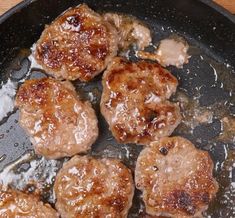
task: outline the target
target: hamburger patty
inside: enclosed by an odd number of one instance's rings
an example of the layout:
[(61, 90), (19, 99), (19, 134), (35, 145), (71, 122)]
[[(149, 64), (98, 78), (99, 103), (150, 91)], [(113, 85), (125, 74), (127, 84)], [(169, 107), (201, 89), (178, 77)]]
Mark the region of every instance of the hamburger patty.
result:
[(174, 104), (167, 100), (176, 90), (178, 83), (177, 79), (168, 71), (164, 69), (158, 64), (145, 61), (141, 61), (136, 63), (130, 62), (122, 58), (115, 58), (111, 64), (108, 67), (103, 76), (103, 91), (101, 101), (101, 111), (107, 122), (115, 138), (122, 143), (128, 143), (149, 144), (149, 142), (156, 140), (161, 137), (169, 136), (181, 121), (180, 109), (178, 105)]
[(191, 217), (201, 217), (202, 212), (206, 210), (209, 203), (215, 195), (218, 189), (218, 185), (214, 178), (212, 173), (213, 169), (213, 163), (208, 153), (208, 152), (197, 149), (191, 142), (181, 137), (166, 137), (157, 142), (153, 142), (141, 152), (137, 160), (135, 174), (135, 183), (137, 188), (143, 191), (143, 198), (146, 208), (147, 213), (154, 216), (162, 216), (182, 218)]
[(62, 218), (72, 218), (76, 217), (83, 218), (88, 218), (97, 217), (101, 218), (105, 217), (114, 218), (122, 218), (127, 217), (128, 211), (132, 204), (132, 200), (134, 192), (134, 188), (132, 176), (130, 170), (126, 167), (118, 160), (105, 158), (101, 159), (97, 159), (86, 156), (74, 156), (71, 160), (64, 164), (64, 165), (57, 175), (54, 188), (57, 201), (56, 202), (56, 207)]
[(59, 158), (67, 156), (72, 156), (78, 153), (85, 152), (91, 148), (91, 146), (95, 141), (98, 135), (97, 117), (89, 102), (82, 102), (77, 95), (74, 88), (70, 82), (61, 82), (51, 78), (44, 78), (42, 79), (35, 79), (26, 81), (20, 88), (16, 97), (16, 105), (20, 110), (20, 116), (19, 123), (26, 131), (30, 136), (36, 152), (37, 153), (51, 159)]
[(35, 59), (43, 68), (46, 72), (57, 78), (62, 79), (74, 80), (79, 79), (82, 81), (89, 81), (104, 70), (110, 61), (117, 54), (118, 40), (117, 30), (108, 22), (103, 19), (104, 18), (92, 10), (85, 4), (82, 4), (77, 7), (69, 9), (62, 14), (46, 27), (36, 45), (36, 49), (34, 52)]

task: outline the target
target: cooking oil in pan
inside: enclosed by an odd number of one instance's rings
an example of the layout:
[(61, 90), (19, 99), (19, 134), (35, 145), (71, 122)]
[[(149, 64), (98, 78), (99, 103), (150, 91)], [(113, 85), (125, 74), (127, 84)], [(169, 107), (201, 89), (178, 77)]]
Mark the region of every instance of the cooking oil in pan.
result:
[[(176, 94), (173, 98), (174, 101), (179, 102), (181, 108), (181, 112), (183, 117), (182, 122), (178, 127), (174, 133), (176, 135), (182, 135), (190, 139), (198, 147), (205, 150), (208, 150), (214, 161), (214, 174), (216, 179), (219, 183), (220, 187), (216, 197), (209, 206), (209, 208), (205, 214), (206, 217), (235, 217), (235, 144), (234, 146), (235, 138), (235, 100), (234, 96), (235, 84), (235, 73), (227, 66), (216, 62), (205, 55), (199, 54), (197, 55), (199, 60), (208, 66), (205, 70), (210, 69), (211, 77), (209, 78), (215, 78), (208, 84), (198, 83), (198, 85), (194, 87), (193, 94), (189, 95), (190, 89), (179, 88)], [(185, 72), (187, 77), (194, 79), (198, 76), (203, 76), (203, 72), (197, 73), (202, 70), (199, 64), (197, 72), (197, 64), (193, 69), (186, 69)], [(181, 72), (179, 76), (183, 76)]]

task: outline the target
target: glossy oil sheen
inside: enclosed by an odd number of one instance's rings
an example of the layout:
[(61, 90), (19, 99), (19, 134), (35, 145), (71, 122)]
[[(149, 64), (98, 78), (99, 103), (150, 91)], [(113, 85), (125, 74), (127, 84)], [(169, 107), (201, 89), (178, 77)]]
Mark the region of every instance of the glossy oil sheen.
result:
[[(154, 44), (174, 33), (184, 36), (189, 44), (191, 57), (188, 64), (182, 69), (168, 68), (179, 80), (179, 88), (172, 101), (180, 101), (184, 117), (182, 122), (173, 134), (184, 136), (191, 140), (197, 147), (209, 151), (215, 165), (214, 175), (220, 186), (216, 199), (211, 203), (205, 217), (235, 217), (235, 211), (234, 203), (235, 199), (235, 136), (234, 132), (235, 124), (234, 118), (235, 114), (235, 75), (234, 71), (235, 49), (235, 24), (232, 18), (227, 17), (200, 1), (192, 0), (170, 0), (158, 1), (154, 0), (140, 1), (135, 0), (121, 1), (117, 0), (105, 1), (89, 0), (85, 1), (67, 0), (40, 0), (27, 4), (32, 1), (25, 1), (27, 6), (13, 14), (7, 19), (0, 18), (0, 84), (6, 84), (9, 78), (19, 86), (25, 79), (45, 76), (40, 70), (30, 69), (30, 62), (26, 59), (30, 54), (29, 48), (36, 42), (44, 28), (44, 24), (49, 24), (52, 20), (69, 7), (85, 2), (93, 9), (99, 12), (120, 12), (133, 15), (142, 20), (149, 26), (153, 34)], [(0, 122), (0, 170), (6, 169), (0, 175), (0, 179), (5, 179), (5, 182), (22, 189), (27, 188), (30, 192), (36, 188), (42, 191), (43, 199), (53, 203), (54, 199), (51, 189), (54, 179), (53, 177), (60, 167), (62, 162), (68, 160), (50, 161), (28, 154), (32, 147), (28, 137), (18, 124), (18, 111), (15, 110)], [(93, 146), (90, 155), (119, 158), (133, 171), (136, 159), (142, 147), (134, 145), (117, 144), (113, 138), (104, 119), (100, 114), (99, 105), (102, 88), (100, 75), (88, 83), (74, 82), (76, 89), (83, 98), (91, 101), (99, 120), (99, 138)], [(144, 215), (144, 208), (140, 198), (140, 193), (136, 191), (129, 217), (140, 217)], [(32, 179), (39, 182), (30, 184), (27, 182)], [(48, 178), (48, 174), (53, 176)]]

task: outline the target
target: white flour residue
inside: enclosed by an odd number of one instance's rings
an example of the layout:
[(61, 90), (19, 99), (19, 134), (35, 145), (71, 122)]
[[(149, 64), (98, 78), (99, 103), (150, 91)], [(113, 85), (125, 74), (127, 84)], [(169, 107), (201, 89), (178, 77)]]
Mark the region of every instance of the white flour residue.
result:
[(33, 44), (30, 50), (31, 50), (31, 55), (27, 58), (30, 60), (31, 64), (29, 71), (30, 71), (30, 70), (35, 68), (36, 69), (43, 69), (41, 65), (37, 63), (37, 61), (35, 59), (34, 55), (36, 48), (36, 44), (37, 43)]
[(25, 82), (26, 78), (29, 78), (27, 77), (31, 74), (32, 70), (33, 69), (37, 69), (41, 70), (43, 69), (41, 65), (36, 62), (38, 61), (36, 61), (34, 56), (34, 52), (36, 48), (36, 44), (33, 44), (31, 48), (31, 53), (28, 57), (28, 59), (30, 62), (30, 66), (28, 71), (25, 75), (24, 78), (23, 78), (18, 82)]
[(8, 113), (13, 111), (14, 107), (14, 98), (16, 93), (17, 85), (17, 84), (13, 82), (9, 79), (8, 79), (7, 83), (1, 86), (3, 87), (0, 90), (0, 121), (5, 117), (9, 114)]
[(38, 64), (33, 55), (33, 53), (29, 56), (28, 57), (28, 58), (31, 63), (30, 67), (29, 72), (33, 69), (41, 69), (42, 70), (43, 69), (41, 65), (39, 64)]
[(25, 81), (29, 76), (32, 72), (32, 69), (36, 69), (41, 70), (43, 69), (41, 65), (39, 65), (35, 59), (34, 54), (36, 48), (36, 44), (33, 44), (31, 48), (30, 47), (31, 53), (27, 58), (30, 62), (30, 66), (24, 77), (20, 80), (18, 81), (22, 83), (25, 82)]
[[(55, 176), (60, 167), (61, 164), (62, 163), (56, 160), (47, 160), (43, 157), (39, 159), (34, 159), (30, 161), (32, 157), (30, 153), (27, 153), (27, 154), (23, 156), (18, 160), (12, 164), (8, 165), (0, 174), (0, 184), (5, 188), (10, 185), (20, 190), (22, 190), (29, 184), (37, 185), (35, 186), (40, 189), (44, 187), (43, 186), (52, 184)], [(23, 169), (18, 172), (16, 171), (20, 168), (23, 168), (23, 164), (24, 166), (25, 164), (27, 169)]]

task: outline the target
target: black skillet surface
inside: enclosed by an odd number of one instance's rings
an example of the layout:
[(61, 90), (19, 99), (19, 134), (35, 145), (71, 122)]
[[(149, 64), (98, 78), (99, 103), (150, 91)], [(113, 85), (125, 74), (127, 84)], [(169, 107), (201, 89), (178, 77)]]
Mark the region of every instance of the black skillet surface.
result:
[[(40, 36), (45, 24), (49, 23), (58, 15), (69, 7), (75, 6), (82, 2), (87, 3), (90, 7), (99, 12), (108, 11), (120, 12), (133, 15), (144, 21), (152, 30), (154, 43), (174, 33), (184, 36), (189, 43), (192, 56), (189, 63), (182, 69), (170, 68), (173, 74), (177, 76), (180, 84), (176, 96), (172, 99), (177, 101), (183, 97), (189, 102), (183, 111), (185, 121), (175, 130), (174, 135), (182, 135), (194, 142), (197, 147), (209, 151), (215, 163), (215, 176), (220, 185), (220, 189), (216, 199), (211, 204), (205, 216), (218, 217), (235, 217), (235, 163), (234, 129), (226, 134), (222, 133), (223, 128), (222, 118), (227, 117), (231, 120), (235, 114), (235, 100), (234, 96), (235, 88), (235, 76), (234, 72), (235, 64), (235, 18), (209, 1), (189, 0), (155, 0), (140, 1), (134, 0), (122, 1), (118, 0), (106, 1), (89, 0), (85, 1), (67, 0), (40, 0), (36, 1), (26, 0), (0, 18), (0, 80), (5, 84), (8, 78), (15, 82), (24, 77), (28, 70), (30, 63), (26, 58), (30, 53), (29, 49)], [(86, 84), (76, 81), (74, 84), (82, 97), (91, 100), (99, 119), (100, 136), (91, 151), (91, 155), (114, 157), (119, 158), (133, 170), (135, 165), (135, 161), (142, 146), (130, 145), (121, 145), (116, 143), (99, 111), (99, 99), (102, 88), (100, 82), (101, 76)], [(29, 139), (18, 124), (18, 112), (14, 111), (6, 118), (0, 122), (0, 170), (32, 149)], [(34, 156), (30, 159), (36, 158), (37, 162), (33, 178), (48, 177), (51, 171), (44, 173), (40, 172), (54, 165)], [(139, 199), (140, 193), (136, 192), (133, 206), (128, 217), (141, 217), (144, 213), (142, 203)], [(212, 122), (201, 124), (194, 122), (199, 112), (204, 111), (212, 113), (213, 117)], [(32, 165), (28, 159), (19, 164), (11, 172), (12, 176), (27, 171)], [(37, 77), (42, 75), (39, 70), (33, 69), (29, 77)], [(55, 161), (55, 172), (61, 165), (61, 161)], [(4, 180), (7, 174), (0, 173), (0, 180)], [(44, 193), (43, 199), (53, 200)], [(17, 187), (17, 181), (12, 185)]]

